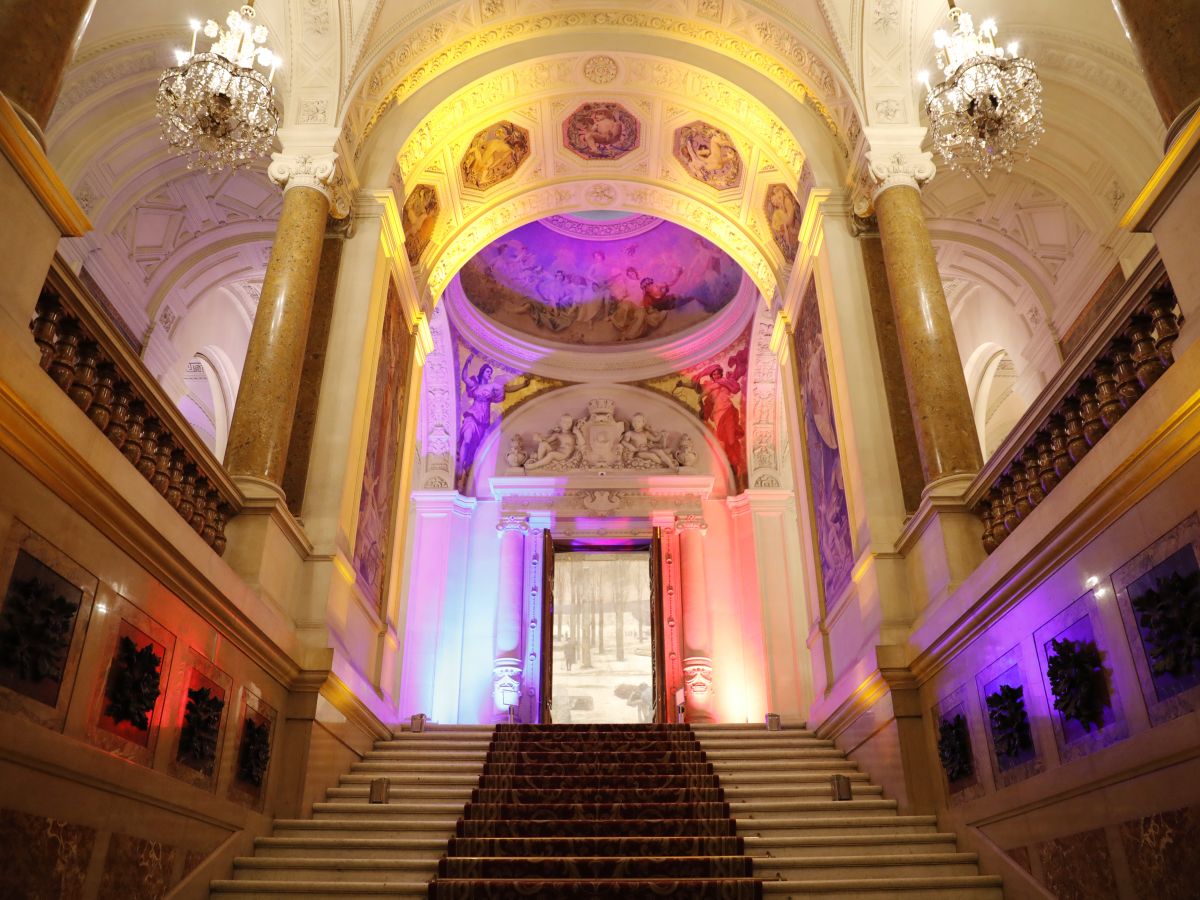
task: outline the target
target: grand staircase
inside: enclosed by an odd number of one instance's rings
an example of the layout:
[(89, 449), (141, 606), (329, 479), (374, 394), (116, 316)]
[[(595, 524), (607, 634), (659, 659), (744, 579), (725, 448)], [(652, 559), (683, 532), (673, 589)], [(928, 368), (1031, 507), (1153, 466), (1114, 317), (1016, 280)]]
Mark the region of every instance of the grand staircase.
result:
[[(273, 836), (257, 840), (254, 856), (235, 860), (233, 879), (211, 884), (213, 900), (422, 897), (434, 900), (601, 897), (631, 900), (663, 896), (740, 900), (758, 897), (853, 900), (1002, 900), (999, 878), (978, 875), (976, 855), (957, 852), (954, 834), (939, 833), (933, 816), (904, 816), (834, 746), (803, 729), (767, 732), (761, 725), (631, 726), (428, 726), (424, 733), (399, 732), (354, 766), (307, 820), (276, 820)], [(833, 801), (829, 778), (836, 773), (849, 777), (854, 799)], [(372, 779), (389, 779), (387, 803), (368, 803)]]

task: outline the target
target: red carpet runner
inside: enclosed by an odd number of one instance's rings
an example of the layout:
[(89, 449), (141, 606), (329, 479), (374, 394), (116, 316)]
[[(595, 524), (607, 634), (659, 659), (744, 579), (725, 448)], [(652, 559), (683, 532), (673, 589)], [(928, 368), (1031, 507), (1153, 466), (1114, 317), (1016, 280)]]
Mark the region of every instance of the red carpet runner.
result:
[(761, 882), (752, 878), (752, 868), (712, 768), (687, 725), (499, 725), (496, 730), (480, 781), (429, 887), (429, 900), (509, 900), (513, 898), (616, 898), (640, 900), (669, 896), (691, 900), (757, 900), (762, 897)]

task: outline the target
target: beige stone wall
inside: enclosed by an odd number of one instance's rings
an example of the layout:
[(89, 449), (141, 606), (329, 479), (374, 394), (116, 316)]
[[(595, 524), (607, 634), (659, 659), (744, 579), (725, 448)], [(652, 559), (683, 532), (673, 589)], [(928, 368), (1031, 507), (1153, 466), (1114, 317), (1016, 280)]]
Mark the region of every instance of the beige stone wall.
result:
[[(1175, 897), (1191, 896), (1198, 873), (1193, 848), (1200, 834), (1200, 682), (1177, 692), (1154, 679), (1129, 601), (1129, 584), (1179, 551), (1200, 552), (1200, 353), (1186, 350), (1162, 379), (1143, 397), (1005, 543), (945, 598), (923, 598), (906, 647), (883, 648), (835, 681), (833, 694), (844, 698), (820, 726), (911, 812), (936, 812), (941, 827), (959, 832), (965, 848), (980, 852), (986, 870), (1003, 875), (1008, 897)], [(1087, 733), (1072, 726), (1057, 712), (1046, 671), (1051, 637), (1092, 637), (1100, 651), (1110, 693), (1102, 724)], [(1017, 765), (996, 756), (985, 696), (1020, 679), (1035, 749)], [(949, 785), (937, 755), (937, 723), (961, 713), (968, 724), (973, 773)]]

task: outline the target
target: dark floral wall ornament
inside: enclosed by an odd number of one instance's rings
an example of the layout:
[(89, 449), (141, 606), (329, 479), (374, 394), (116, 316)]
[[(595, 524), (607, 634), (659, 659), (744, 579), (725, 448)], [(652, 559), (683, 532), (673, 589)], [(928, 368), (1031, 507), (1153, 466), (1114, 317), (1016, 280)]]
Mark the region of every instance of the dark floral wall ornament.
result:
[(1155, 579), (1153, 587), (1130, 598), (1144, 636), (1151, 668), (1155, 675), (1169, 675), (1177, 678), (1192, 674), (1200, 665), (1200, 569), (1185, 573), (1176, 572)]
[(244, 719), (242, 737), (239, 749), (236, 778), (256, 788), (260, 788), (264, 781), (271, 755), (270, 740), (270, 723), (251, 714)]
[(225, 706), (225, 700), (210, 687), (203, 686), (188, 690), (177, 756), (179, 761), (206, 774), (211, 774), (217, 755), (222, 714)]
[(1024, 699), (1024, 687), (1005, 684), (986, 697), (989, 721), (996, 753), (1002, 765), (1010, 761), (1019, 760), (1033, 749), (1033, 737)]
[(26, 681), (60, 680), (71, 638), (74, 621), (79, 608), (79, 600), (71, 601), (50, 583), (32, 577), (12, 581), (0, 616), (0, 665)]
[(1054, 639), (1050, 641), (1051, 654), (1047, 658), (1047, 675), (1054, 699), (1054, 707), (1065, 719), (1078, 722), (1086, 732), (1104, 727), (1105, 721), (1104, 712), (1109, 700), (1107, 678), (1099, 648), (1093, 640)]
[(161, 691), (160, 682), (162, 656), (151, 642), (141, 645), (128, 636), (122, 636), (118, 641), (116, 655), (112, 664), (106, 689), (104, 715), (119, 725), (127, 722), (139, 731), (149, 730), (151, 716)]
[(937, 745), (939, 759), (948, 779), (951, 784), (970, 778), (975, 773), (967, 722), (963, 714), (957, 714), (952, 718), (944, 718), (939, 722)]
[(73, 637), (84, 597), (84, 591), (23, 549), (17, 549), (11, 575), (0, 613), (0, 684), (50, 707), (56, 706), (67, 668)]

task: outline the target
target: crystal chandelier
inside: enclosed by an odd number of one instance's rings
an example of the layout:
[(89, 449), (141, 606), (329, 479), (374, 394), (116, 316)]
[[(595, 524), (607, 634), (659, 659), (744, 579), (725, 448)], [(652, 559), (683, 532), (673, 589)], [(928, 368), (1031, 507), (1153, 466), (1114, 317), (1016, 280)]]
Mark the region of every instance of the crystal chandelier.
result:
[(927, 90), (926, 108), (930, 121), (934, 148), (950, 167), (979, 172), (986, 177), (996, 164), (1010, 171), (1017, 157), (1026, 158), (1044, 130), (1041, 100), (1041, 86), (1033, 61), (1019, 57), (1016, 41), (1006, 48), (995, 45), (997, 30), (994, 20), (984, 20), (977, 33), (971, 16), (949, 0), (950, 15), (955, 31), (940, 30), (933, 35), (938, 52), (937, 63), (946, 80), (933, 86), (926, 72), (919, 74)]
[[(265, 46), (268, 35), (265, 25), (255, 24), (254, 0), (250, 0), (238, 10), (230, 10), (223, 29), (216, 21), (192, 21), (192, 50), (176, 50), (178, 65), (167, 69), (160, 78), (156, 102), (165, 137), (175, 151), (190, 156), (189, 168), (196, 163), (210, 170), (241, 167), (270, 152), (277, 133), (280, 116), (272, 80), (281, 59)], [(199, 33), (213, 40), (208, 52), (195, 53)]]

